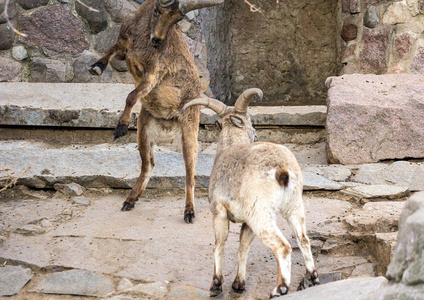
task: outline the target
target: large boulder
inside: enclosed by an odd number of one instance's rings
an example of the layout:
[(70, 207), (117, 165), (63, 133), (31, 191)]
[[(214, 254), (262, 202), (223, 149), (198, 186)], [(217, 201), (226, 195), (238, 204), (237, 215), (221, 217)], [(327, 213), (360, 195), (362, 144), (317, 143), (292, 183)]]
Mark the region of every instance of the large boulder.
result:
[(83, 22), (73, 15), (69, 7), (65, 5), (51, 5), (53, 6), (43, 7), (37, 10), (30, 15), (21, 15), (19, 18), (20, 26), (20, 30), (28, 35), (25, 37), (20, 37), (20, 40), (29, 46), (34, 47), (40, 46), (60, 53), (67, 52), (76, 55), (89, 48), (89, 43), (87, 37), (84, 32), (84, 27)]
[(415, 194), (407, 200), (405, 204), (399, 220), (399, 230), (397, 238), (397, 242), (391, 263), (388, 267), (386, 276), (389, 280), (388, 284), (379, 288), (370, 299), (380, 299), (384, 300), (399, 299), (422, 299), (424, 292), (424, 196), (424, 192), (420, 192)]
[(354, 164), (377, 162), (381, 160), (409, 158), (424, 158), (424, 100), (424, 77), (415, 75), (403, 74), (373, 75), (369, 74), (365, 75), (354, 74), (328, 78), (326, 84), (328, 89), (326, 131), (327, 129), (327, 149), (328, 159), (331, 163)]

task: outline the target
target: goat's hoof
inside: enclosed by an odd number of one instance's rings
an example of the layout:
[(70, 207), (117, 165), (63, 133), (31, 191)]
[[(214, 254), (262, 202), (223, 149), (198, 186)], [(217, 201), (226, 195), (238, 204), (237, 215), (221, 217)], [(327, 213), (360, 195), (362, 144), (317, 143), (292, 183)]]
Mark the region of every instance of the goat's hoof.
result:
[(234, 292), (239, 293), (243, 293), (245, 289), (245, 281), (243, 280), (244, 281), (235, 280), (232, 285), (232, 288)]
[(191, 211), (186, 211), (184, 215), (184, 220), (187, 224), (192, 223), (194, 222), (195, 214), (193, 210), (189, 210)]
[(270, 296), (270, 299), (281, 296), (286, 295), (288, 292), (288, 287), (285, 285), (277, 285), (279, 286), (275, 287)]
[(222, 285), (216, 286), (215, 285), (210, 288), (210, 297), (215, 297), (221, 294), (222, 292)]
[(130, 203), (126, 201), (123, 204), (123, 208), (122, 206), (121, 211), (129, 211), (133, 209), (135, 205)]
[(312, 274), (310, 274), (306, 275), (300, 283), (297, 290), (300, 291), (312, 286), (319, 285), (320, 283), (318, 274), (316, 270), (314, 270)]
[(122, 124), (118, 124), (114, 132), (114, 136), (113, 140), (115, 140), (123, 136), (125, 136), (128, 132), (128, 125)]
[(94, 63), (96, 64), (91, 65), (89, 70), (90, 74), (99, 76), (99, 74), (100, 76), (105, 68), (105, 67), (102, 63), (98, 62)]

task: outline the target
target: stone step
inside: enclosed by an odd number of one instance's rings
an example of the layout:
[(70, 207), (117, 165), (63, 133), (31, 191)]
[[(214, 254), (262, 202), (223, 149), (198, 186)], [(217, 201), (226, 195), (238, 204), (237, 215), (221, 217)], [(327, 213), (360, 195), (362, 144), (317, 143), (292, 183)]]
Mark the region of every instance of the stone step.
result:
[[(99, 188), (103, 187), (120, 188), (131, 188), (139, 175), (140, 159), (135, 143), (123, 144), (73, 145), (64, 147), (28, 141), (1, 141), (0, 146), (0, 168), (10, 168), (17, 176), (29, 168), (26, 173), (21, 176), (19, 182), (30, 187), (39, 188), (51, 188), (56, 183), (64, 183), (75, 182), (87, 188)], [(418, 163), (402, 162), (373, 164), (374, 170), (373, 177), (367, 171), (371, 165), (353, 165), (349, 166), (337, 165), (327, 165), (323, 164), (324, 144), (319, 144), (315, 146), (288, 145), (298, 159), (303, 171), (304, 183), (304, 190), (328, 190), (335, 191), (365, 184), (372, 185), (380, 185), (382, 180), (387, 184), (403, 186), (411, 191), (424, 190), (424, 164)], [(165, 147), (157, 147), (155, 153), (156, 166), (148, 186), (150, 188), (184, 188), (185, 172), (182, 154)], [(207, 187), (215, 153), (215, 144), (205, 149), (200, 149), (196, 167), (197, 187)], [(397, 168), (398, 163), (402, 163), (402, 171), (405, 176), (393, 178), (391, 170)], [(368, 174), (364, 179), (363, 172)]]
[[(109, 142), (112, 136), (112, 132), (118, 121), (119, 116), (125, 105), (125, 100), (129, 92), (133, 89), (133, 85), (128, 84), (66, 83), (20, 83), (0, 83), (0, 139), (4, 140), (13, 139), (26, 139), (32, 136), (40, 141), (60, 140), (64, 145), (67, 139), (62, 136), (72, 136), (71, 132), (62, 130), (77, 129), (81, 130), (94, 129), (109, 129), (103, 136), (95, 138), (101, 143)], [(258, 130), (258, 135), (261, 140), (272, 140), (276, 142), (293, 143), (312, 143), (324, 140), (324, 128), (326, 116), (326, 106), (301, 106), (285, 107), (279, 106), (277, 107), (252, 107), (249, 111), (252, 117), (252, 121)], [(199, 136), (200, 141), (213, 142), (217, 134), (213, 125), (217, 118), (215, 113), (208, 109), (202, 109), (200, 124), (201, 130)], [(133, 110), (132, 116), (129, 126), (130, 131), (136, 129), (136, 119), (141, 106), (138, 102)], [(80, 135), (73, 141), (82, 140), (82, 144), (89, 142), (92, 136), (83, 138), (88, 132), (78, 131)], [(136, 142), (134, 132), (129, 138), (128, 142)], [(47, 134), (39, 129), (50, 130)], [(29, 128), (37, 128), (37, 133)], [(54, 130), (60, 128), (59, 132)]]

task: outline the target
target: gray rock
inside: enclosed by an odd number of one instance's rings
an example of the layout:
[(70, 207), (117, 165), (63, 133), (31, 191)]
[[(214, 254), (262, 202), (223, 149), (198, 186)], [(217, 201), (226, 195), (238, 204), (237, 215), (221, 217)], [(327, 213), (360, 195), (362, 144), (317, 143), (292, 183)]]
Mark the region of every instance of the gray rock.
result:
[(407, 195), (409, 191), (408, 187), (401, 186), (387, 185), (363, 185), (359, 186), (348, 188), (341, 192), (348, 195), (356, 196), (354, 197), (364, 198), (368, 199), (381, 197), (390, 199), (397, 198)]
[(397, 300), (401, 299), (410, 300), (422, 300), (424, 293), (424, 286), (422, 285), (410, 286), (399, 283), (391, 283), (383, 285), (367, 298), (367, 300)]
[(15, 0), (16, 4), (17, 3), (23, 8), (27, 10), (38, 7), (43, 6), (48, 4), (49, 0)]
[(409, 191), (415, 191), (424, 190), (424, 163), (415, 163), (404, 161), (398, 161), (391, 164), (367, 164), (359, 166), (357, 171), (353, 178), (356, 182), (374, 185), (377, 184), (391, 184), (409, 187)]
[[(17, 14), (17, 12), (16, 5), (14, 1), (9, 1), (7, 12), (8, 11), (9, 20), (14, 19)], [(6, 0), (0, 0), (0, 11), (3, 12), (5, 8), (5, 6)], [(7, 21), (4, 15), (2, 13), (0, 16), (0, 24), (5, 23)]]
[[(89, 43), (87, 37), (84, 32), (84, 27), (83, 22), (73, 15), (70, 9), (67, 5), (52, 5), (38, 9), (29, 15), (20, 15), (19, 20), (21, 31), (27, 34), (27, 37), (19, 37), (19, 40), (31, 47), (45, 47), (50, 50), (61, 53), (68, 53), (76, 55), (89, 48)], [(59, 26), (56, 24), (66, 24), (66, 26)]]
[(151, 283), (142, 283), (130, 288), (125, 290), (125, 292), (131, 293), (140, 294), (152, 297), (161, 298), (162, 298), (166, 295), (167, 291), (167, 286), (168, 285), (163, 282), (155, 282)]
[(63, 62), (56, 60), (44, 59), (36, 57), (31, 60), (30, 66), (30, 78), (31, 82), (65, 82), (66, 66)]
[(96, 36), (95, 41), (95, 49), (99, 54), (103, 55), (110, 47), (114, 45), (116, 41), (119, 34), (120, 26), (121, 25), (116, 25), (112, 27), (111, 27), (100, 33)]
[(363, 22), (364, 26), (368, 27), (369, 28), (375, 28), (379, 23), (380, 22), (378, 14), (375, 6), (370, 6), (365, 12)]
[(398, 230), (398, 222), (404, 203), (396, 201), (386, 201), (382, 202), (371, 202), (367, 203), (360, 209), (354, 209), (351, 213), (344, 217), (344, 221), (349, 227), (350, 231), (366, 233), (373, 233), (377, 232), (381, 233), (386, 232), (393, 232)]
[(0, 82), (9, 81), (15, 81), (20, 79), (20, 74), (22, 69), (22, 65), (20, 63), (8, 58), (2, 57), (0, 57)]
[(126, 61), (119, 60), (114, 57), (110, 62), (110, 64), (113, 68), (119, 72), (126, 72), (128, 71), (128, 67), (127, 66)]
[(79, 15), (87, 21), (90, 27), (92, 33), (96, 34), (106, 29), (108, 24), (107, 19), (107, 15), (104, 4), (103, 0), (85, 0), (83, 6), (78, 0), (75, 4), (75, 9)]
[(304, 184), (303, 189), (306, 190), (338, 190), (342, 189), (343, 185), (335, 181), (328, 179), (318, 173), (316, 168), (307, 167), (302, 170), (303, 176), (303, 180)]
[(29, 224), (18, 228), (17, 231), (19, 233), (26, 235), (32, 235), (41, 234), (45, 232), (45, 230), (41, 228), (34, 224)]
[(11, 48), (12, 48), (14, 40), (15, 34), (11, 28), (7, 24), (4, 24), (0, 25), (0, 50), (7, 50)]
[(28, 59), (28, 53), (24, 46), (20, 45), (19, 45), (12, 47), (12, 57), (16, 60), (21, 61), (26, 59), (27, 57)]
[(187, 33), (190, 28), (193, 25), (190, 22), (185, 19), (182, 20), (178, 23), (180, 27), (180, 29), (183, 33)]
[(74, 77), (72, 82), (77, 83), (112, 83), (117, 82), (113, 78), (112, 72), (107, 67), (103, 72), (101, 76), (92, 75), (89, 71), (90, 66), (96, 62), (97, 58), (90, 54), (84, 54), (75, 60), (73, 64), (73, 69)]
[(90, 205), (90, 200), (87, 198), (83, 196), (79, 196), (81, 197), (75, 197), (73, 200), (73, 204), (79, 205), (86, 206)]
[(312, 299), (341, 300), (339, 299), (360, 300), (365, 299), (379, 288), (384, 285), (388, 280), (381, 276), (379, 277), (356, 277), (345, 280), (337, 281), (322, 285), (315, 286), (302, 291), (286, 295), (284, 298), (288, 300), (293, 299), (301, 300)]
[(132, 282), (128, 279), (127, 278), (123, 278), (119, 283), (117, 287), (117, 290), (120, 291), (128, 289), (133, 287), (134, 286)]
[(61, 272), (53, 273), (42, 275), (41, 279), (34, 288), (34, 291), (50, 294), (78, 295), (85, 296), (106, 296), (114, 291), (114, 285), (112, 281), (102, 275), (98, 275), (97, 273), (85, 270), (70, 270)]
[(45, 228), (49, 228), (53, 226), (53, 225), (49, 220), (45, 219), (43, 219), (40, 223), (41, 227)]
[(17, 294), (33, 276), (31, 270), (28, 268), (24, 268), (20, 266), (11, 266), (7, 265), (0, 268), (0, 296), (11, 296)]
[(391, 281), (397, 282), (401, 282), (406, 285), (415, 285), (420, 284), (422, 287), (424, 283), (424, 270), (422, 267), (424, 264), (424, 250), (423, 246), (424, 242), (424, 192), (420, 192), (415, 194), (410, 198), (406, 202), (399, 221), (399, 229), (396, 246), (392, 261), (389, 266), (386, 275)]
[(72, 197), (74, 196), (78, 196), (82, 195), (84, 191), (82, 186), (76, 183), (72, 183), (66, 184), (57, 183), (53, 185), (56, 191), (60, 192), (66, 196)]
[(112, 20), (116, 22), (121, 23), (122, 22), (124, 17), (128, 14), (137, 9), (126, 0), (106, 0), (105, 3), (105, 7), (111, 16)]
[(404, 74), (372, 75), (363, 75), (355, 74), (329, 78), (326, 83), (328, 88), (328, 110), (326, 123), (328, 158), (331, 163), (356, 164), (374, 162), (387, 159), (418, 158), (424, 158), (424, 148), (420, 146), (424, 143), (424, 125), (421, 117), (424, 113), (424, 96), (420, 91), (424, 86), (424, 79), (420, 76)]

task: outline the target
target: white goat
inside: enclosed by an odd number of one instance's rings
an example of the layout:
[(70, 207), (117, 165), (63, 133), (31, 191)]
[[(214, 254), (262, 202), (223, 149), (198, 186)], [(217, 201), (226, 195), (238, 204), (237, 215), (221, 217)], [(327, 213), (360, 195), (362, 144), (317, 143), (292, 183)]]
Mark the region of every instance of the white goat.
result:
[(214, 260), (214, 273), (210, 292), (211, 296), (218, 296), (222, 291), (222, 258), (224, 246), (229, 230), (229, 221), (243, 223), (240, 234), (240, 246), (238, 252), (238, 273), (231, 287), (237, 292), (242, 292), (245, 288), (245, 277), (247, 254), (255, 235), (259, 237), (263, 244), (272, 250), (278, 263), (278, 275), (277, 284), (270, 294), (271, 298), (287, 294), (291, 276), (291, 248), (289, 242), (285, 239), (277, 225), (276, 221), (278, 213), (282, 213), (290, 225), (296, 236), (297, 242), (303, 254), (308, 277), (312, 285), (319, 284), (318, 274), (315, 268), (309, 241), (306, 232), (304, 207), (302, 198), (303, 180), (301, 170), (294, 155), (284, 146), (266, 142), (256, 142), (256, 136), (247, 109), (251, 98), (256, 95), (262, 98), (262, 91), (258, 89), (248, 89), (242, 93), (236, 102), (234, 108), (230, 108), (218, 100), (207, 98), (194, 99), (185, 105), (184, 109), (192, 105), (203, 105), (215, 111), (222, 118), (216, 123), (220, 130), (217, 152), (209, 184), (209, 198), (213, 215), (213, 223), (215, 235)]

